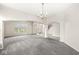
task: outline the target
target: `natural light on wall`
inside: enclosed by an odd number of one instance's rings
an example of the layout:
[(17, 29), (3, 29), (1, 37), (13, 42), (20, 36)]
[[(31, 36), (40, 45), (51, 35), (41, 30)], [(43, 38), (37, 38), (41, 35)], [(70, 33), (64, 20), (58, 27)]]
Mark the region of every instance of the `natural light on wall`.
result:
[(5, 20), (4, 17), (0, 16), (0, 49), (4, 48), (3, 47), (3, 20)]

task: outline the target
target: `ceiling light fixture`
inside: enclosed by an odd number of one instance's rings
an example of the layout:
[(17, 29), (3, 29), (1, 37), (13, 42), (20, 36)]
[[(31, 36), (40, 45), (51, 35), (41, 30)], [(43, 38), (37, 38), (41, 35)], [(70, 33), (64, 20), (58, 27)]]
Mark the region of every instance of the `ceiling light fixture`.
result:
[(47, 12), (45, 7), (45, 3), (41, 3), (42, 5), (42, 6), (41, 10), (42, 8), (41, 12), (41, 16), (40, 16), (42, 20), (46, 21), (47, 19)]

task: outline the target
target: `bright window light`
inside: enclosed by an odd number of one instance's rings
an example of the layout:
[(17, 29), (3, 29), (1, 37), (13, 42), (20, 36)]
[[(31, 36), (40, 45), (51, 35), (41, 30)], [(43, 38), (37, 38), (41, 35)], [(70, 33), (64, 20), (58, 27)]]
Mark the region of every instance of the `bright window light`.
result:
[(16, 24), (15, 31), (19, 33), (22, 32), (26, 32), (25, 26), (22, 24)]

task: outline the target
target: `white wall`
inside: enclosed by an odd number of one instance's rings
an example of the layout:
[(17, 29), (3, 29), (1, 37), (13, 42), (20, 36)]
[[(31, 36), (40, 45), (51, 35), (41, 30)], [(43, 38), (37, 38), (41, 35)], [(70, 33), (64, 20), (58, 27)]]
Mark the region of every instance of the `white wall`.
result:
[(3, 24), (2, 19), (4, 18), (0, 17), (0, 49), (4, 48), (3, 47)]
[(60, 37), (60, 23), (55, 23), (57, 22), (53, 23), (51, 27), (48, 31), (48, 35), (49, 34), (56, 37)]
[[(61, 13), (58, 13), (53, 16), (48, 18), (48, 20), (49, 24), (53, 24), (53, 22), (55, 22), (59, 24), (58, 26), (57, 24), (58, 31), (57, 29), (57, 33), (60, 34), (58, 36), (60, 37), (60, 41), (64, 41), (65, 37), (65, 27), (64, 29), (65, 25), (64, 21), (65, 23), (64, 17), (64, 15), (65, 17), (64, 12), (59, 12)], [(54, 30), (48, 31), (53, 34), (52, 31)], [(55, 25), (54, 28), (55, 27), (56, 27)], [(57, 28), (55, 28), (55, 29), (56, 29)], [(53, 26), (52, 26), (52, 27), (53, 27)]]
[(67, 20), (65, 24), (65, 37), (64, 42), (68, 44), (70, 46), (78, 51), (79, 51), (79, 4), (72, 4), (70, 8), (69, 8), (65, 11), (66, 13), (65, 12), (66, 16), (66, 20)]

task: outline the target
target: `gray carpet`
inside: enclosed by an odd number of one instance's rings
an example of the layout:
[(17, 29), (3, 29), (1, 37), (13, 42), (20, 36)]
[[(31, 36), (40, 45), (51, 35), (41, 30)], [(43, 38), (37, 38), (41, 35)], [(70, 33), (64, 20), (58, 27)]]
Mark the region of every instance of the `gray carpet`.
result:
[(20, 36), (5, 38), (4, 41), (4, 49), (0, 50), (0, 54), (3, 55), (75, 55), (79, 54), (79, 52), (75, 51), (75, 50), (64, 43), (58, 41), (58, 40), (47, 38), (39, 37), (41, 36), (29, 35), (28, 36), (26, 35), (24, 36)]

